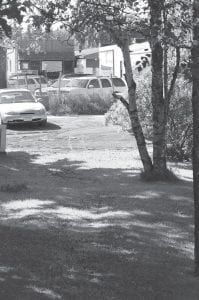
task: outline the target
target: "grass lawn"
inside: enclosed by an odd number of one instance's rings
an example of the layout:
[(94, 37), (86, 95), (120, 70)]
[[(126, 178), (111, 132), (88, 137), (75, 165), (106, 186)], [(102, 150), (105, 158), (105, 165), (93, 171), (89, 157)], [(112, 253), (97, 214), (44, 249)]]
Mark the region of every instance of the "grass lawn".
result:
[[(165, 300), (199, 300), (199, 279), (193, 276), (193, 207), (192, 184), (190, 175), (190, 164), (175, 166), (177, 174), (182, 174), (181, 181), (174, 183), (144, 183), (139, 180), (140, 164), (135, 156), (130, 164), (126, 164), (132, 157), (132, 149), (88, 149), (81, 149), (59, 154), (55, 151), (44, 156), (33, 151), (34, 149), (23, 151), (9, 149), (7, 155), (0, 155), (0, 299), (5, 300), (76, 299), (115, 300)], [(73, 138), (75, 144), (78, 140)]]

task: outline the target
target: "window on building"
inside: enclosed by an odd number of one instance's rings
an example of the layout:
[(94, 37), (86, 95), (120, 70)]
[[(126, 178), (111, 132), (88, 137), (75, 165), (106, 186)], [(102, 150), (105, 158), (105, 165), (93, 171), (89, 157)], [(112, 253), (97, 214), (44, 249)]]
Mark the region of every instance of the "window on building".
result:
[(27, 62), (21, 62), (21, 69), (23, 70), (27, 70), (29, 67), (29, 63)]
[(111, 87), (111, 84), (109, 80), (107, 79), (101, 79), (101, 83), (103, 88), (106, 88)]

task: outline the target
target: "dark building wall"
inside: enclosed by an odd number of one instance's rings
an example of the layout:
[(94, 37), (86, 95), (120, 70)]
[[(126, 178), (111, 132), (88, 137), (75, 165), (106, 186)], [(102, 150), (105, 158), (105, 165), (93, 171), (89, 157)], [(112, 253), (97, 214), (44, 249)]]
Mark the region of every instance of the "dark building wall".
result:
[(24, 51), (19, 51), (19, 59), (22, 60), (26, 60), (41, 61), (50, 60), (69, 61), (74, 61), (74, 46), (72, 45), (65, 45), (56, 40), (47, 40), (39, 42), (41, 43), (40, 47), (41, 51), (38, 53), (33, 52), (35, 51), (30, 52)]
[(63, 73), (73, 73), (74, 71), (74, 61), (63, 61), (62, 66)]
[[(48, 39), (50, 40), (45, 40), (40, 42), (40, 44), (41, 52), (37, 53), (24, 51), (19, 51), (19, 57), (20, 65), (21, 69), (24, 69), (23, 64), (24, 62), (28, 63), (28, 69), (31, 70), (37, 70), (40, 74), (45, 70), (42, 70), (42, 62), (49, 61), (57, 61), (62, 62), (62, 72), (65, 73), (73, 73), (74, 71), (74, 62), (75, 58), (74, 53), (74, 47), (72, 43), (71, 44), (71, 45), (61, 43), (57, 40), (52, 40)], [(58, 73), (56, 72), (48, 72), (51, 73)]]
[[(31, 70), (37, 70), (38, 72), (42, 72), (42, 61), (35, 61), (29, 60), (31, 61), (25, 61), (21, 60), (20, 63), (20, 68), (21, 70), (25, 70), (24, 66), (23, 68), (24, 63), (28, 65), (28, 69)], [(62, 72), (65, 73), (72, 73), (74, 70), (74, 62), (72, 61), (62, 61)]]

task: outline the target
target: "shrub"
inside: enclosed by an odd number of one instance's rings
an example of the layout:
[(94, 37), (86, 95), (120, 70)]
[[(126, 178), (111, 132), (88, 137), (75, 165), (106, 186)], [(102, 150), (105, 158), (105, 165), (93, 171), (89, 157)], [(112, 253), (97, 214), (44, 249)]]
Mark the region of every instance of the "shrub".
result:
[(124, 106), (118, 99), (111, 107), (107, 113), (105, 115), (105, 124), (108, 125), (110, 124), (117, 125), (121, 126), (123, 130), (127, 130), (131, 129), (130, 119), (126, 108)]
[[(168, 117), (167, 134), (167, 155), (169, 159), (181, 161), (190, 159), (192, 146), (192, 122), (191, 99), (191, 85), (181, 76), (177, 79), (173, 95), (170, 102), (170, 108)], [(149, 67), (139, 74), (136, 74), (137, 92), (137, 102), (140, 120), (142, 125), (143, 131), (147, 139), (151, 139), (153, 131), (152, 124), (152, 116), (151, 93), (151, 72)], [(120, 125), (125, 130), (130, 129), (131, 127), (130, 121), (127, 110), (119, 100), (112, 105), (110, 109), (106, 114), (106, 125), (111, 124)]]
[(191, 95), (191, 83), (186, 82), (182, 77), (177, 80), (175, 89), (170, 105), (170, 109), (168, 119), (168, 125), (167, 136), (168, 148), (167, 154), (169, 158), (180, 161), (187, 160), (191, 157), (192, 145), (192, 118)]
[[(150, 83), (151, 73), (149, 68), (143, 70), (141, 74), (136, 73), (136, 78), (135, 78), (137, 86), (136, 94), (139, 116), (146, 139), (152, 137), (152, 117), (151, 94), (151, 87)], [(106, 120), (106, 124), (112, 124), (121, 126), (125, 130), (131, 129), (131, 124), (129, 116), (127, 110), (121, 102), (118, 99), (111, 107), (109, 111), (105, 115)]]
[(56, 114), (74, 113), (77, 114), (104, 114), (110, 108), (111, 104), (111, 100), (107, 102), (99, 95), (97, 95), (94, 97), (90, 97), (82, 95), (67, 95), (61, 94), (60, 99), (58, 99), (58, 94), (53, 94), (55, 95), (50, 95), (49, 99), (50, 109), (51, 113)]

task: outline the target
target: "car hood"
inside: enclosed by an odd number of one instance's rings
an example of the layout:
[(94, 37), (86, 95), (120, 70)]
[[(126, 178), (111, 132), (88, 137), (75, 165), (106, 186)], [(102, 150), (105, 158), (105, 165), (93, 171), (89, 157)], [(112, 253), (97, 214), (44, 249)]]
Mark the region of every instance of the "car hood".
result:
[(12, 103), (0, 104), (0, 112), (3, 113), (11, 112), (22, 113), (26, 113), (34, 111), (45, 110), (44, 106), (40, 103), (36, 102), (25, 102), (23, 103)]

